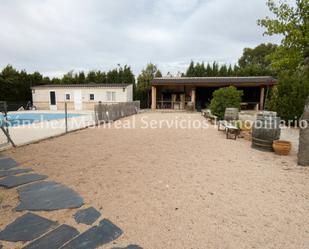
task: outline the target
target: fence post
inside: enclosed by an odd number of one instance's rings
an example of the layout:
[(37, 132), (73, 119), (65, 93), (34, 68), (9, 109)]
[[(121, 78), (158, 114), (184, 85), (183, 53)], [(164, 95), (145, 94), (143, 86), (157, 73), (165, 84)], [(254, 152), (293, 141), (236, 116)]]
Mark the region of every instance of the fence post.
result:
[(67, 102), (65, 102), (65, 130), (66, 134), (68, 131), (68, 127), (67, 112)]
[[(17, 147), (16, 146), (10, 136), (9, 131), (9, 124), (7, 116), (8, 109), (7, 102), (5, 101), (0, 101), (0, 112), (3, 112), (3, 122), (0, 123), (0, 128), (3, 132), (7, 138), (7, 142), (12, 144), (13, 147)], [(3, 108), (2, 106), (3, 104)]]

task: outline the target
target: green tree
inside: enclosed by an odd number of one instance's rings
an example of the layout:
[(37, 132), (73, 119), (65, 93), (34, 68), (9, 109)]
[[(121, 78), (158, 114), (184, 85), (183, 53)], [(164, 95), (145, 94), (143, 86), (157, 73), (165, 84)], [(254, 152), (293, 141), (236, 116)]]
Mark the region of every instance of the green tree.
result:
[(86, 82), (89, 83), (95, 83), (96, 81), (96, 72), (93, 70), (92, 70), (87, 73)]
[(198, 63), (196, 64), (194, 70), (194, 77), (202, 77), (206, 75), (206, 70), (204, 64), (204, 62), (200, 63), (202, 64)]
[(81, 84), (85, 83), (86, 79), (85, 74), (83, 71), (81, 71), (78, 73), (77, 82), (77, 83)]
[(160, 70), (158, 69), (155, 74), (156, 79), (157, 78), (161, 78), (162, 76), (162, 74)]
[(219, 74), (219, 66), (217, 62), (213, 62), (212, 67), (212, 76), (218, 76)]
[(156, 75), (161, 75), (162, 77), (161, 72), (160, 72), (155, 64), (149, 63), (146, 67), (146, 68), (142, 70), (141, 74), (138, 76), (137, 81), (135, 96), (135, 100), (136, 99), (141, 101), (141, 107), (144, 108), (150, 108), (150, 102), (151, 84), (151, 80), (153, 80)]
[(303, 110), (305, 101), (308, 96), (309, 92), (309, 72), (302, 70), (298, 70), (291, 74), (289, 71), (285, 71), (280, 74), (279, 82), (278, 86), (273, 89), (271, 94), (271, 98), (266, 103), (266, 107), (271, 110), (275, 110), (279, 114), (282, 119), (287, 120), (294, 120), (298, 118), (302, 115)]
[(52, 77), (51, 83), (54, 84), (61, 84), (61, 79), (54, 77), (53, 79)]
[(208, 63), (207, 62), (206, 71), (206, 76), (209, 77), (213, 76), (213, 73), (211, 65)]
[(230, 64), (227, 70), (227, 75), (230, 76), (234, 76), (235, 74), (231, 64)]
[(274, 70), (272, 70), (270, 56), (272, 54), (275, 52), (278, 46), (274, 44), (269, 43), (267, 44), (261, 44), (257, 46), (254, 48), (245, 48), (242, 55), (238, 61), (239, 70), (241, 75), (246, 76), (272, 75), (273, 76), (276, 74)]
[(193, 61), (191, 61), (189, 66), (187, 70), (185, 75), (187, 76), (185, 77), (194, 77), (195, 75), (195, 66)]
[(73, 70), (69, 71), (68, 73), (64, 74), (61, 80), (61, 83), (64, 84), (72, 84), (74, 81), (74, 76), (73, 72), (74, 74)]
[(227, 76), (228, 74), (228, 70), (226, 65), (225, 64), (221, 66), (219, 70), (219, 76)]
[(244, 91), (238, 90), (234, 86), (230, 86), (230, 87), (221, 88), (213, 92), (213, 97), (210, 104), (210, 109), (213, 114), (217, 116), (218, 116), (219, 120), (224, 118), (225, 109), (228, 108), (236, 108), (240, 109), (241, 99)]
[(107, 77), (107, 83), (122, 83), (120, 82), (119, 81), (119, 74), (117, 69), (114, 69), (107, 72), (107, 74), (106, 79)]
[(282, 69), (291, 68), (295, 68), (302, 64), (309, 64), (309, 0), (296, 0), (295, 6), (291, 6), (285, 1), (281, 1), (277, 4), (275, 0), (268, 0), (267, 4), (271, 12), (274, 14), (275, 18), (266, 17), (266, 18), (258, 20), (259, 25), (266, 28), (265, 35), (282, 35), (283, 37), (280, 47), (272, 54), (272, 65), (277, 68)]
[(270, 35), (282, 35), (283, 39), (278, 47), (270, 56), (271, 66), (281, 72), (278, 75), (278, 83), (277, 88), (273, 89), (270, 100), (267, 102), (267, 106), (273, 110), (278, 112), (279, 116), (286, 120), (294, 120), (295, 117), (299, 118), (309, 92), (309, 76), (308, 78), (309, 66), (309, 4), (308, 0), (296, 0), (295, 6), (291, 6), (285, 1), (281, 1), (277, 4), (274, 0), (268, 0), (267, 4), (275, 17), (273, 18), (267, 17), (258, 21), (258, 24), (266, 28), (265, 34)]
[(49, 84), (51, 80), (47, 77), (43, 77), (40, 73), (36, 72), (29, 74), (24, 70), (19, 71), (14, 68), (10, 65), (7, 65), (0, 73), (0, 100), (4, 100), (9, 102), (9, 106), (13, 102), (21, 104), (31, 100), (31, 86), (43, 84)]
[(135, 77), (130, 66), (125, 65), (123, 69), (122, 79), (122, 83), (127, 83), (135, 85)]

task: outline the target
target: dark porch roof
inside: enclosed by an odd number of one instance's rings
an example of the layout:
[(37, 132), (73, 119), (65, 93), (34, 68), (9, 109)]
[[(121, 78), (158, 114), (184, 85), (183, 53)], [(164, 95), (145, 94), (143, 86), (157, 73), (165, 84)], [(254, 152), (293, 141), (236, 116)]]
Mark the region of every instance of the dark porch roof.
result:
[(184, 85), (212, 87), (233, 86), (240, 87), (245, 86), (243, 87), (250, 86), (271, 86), (276, 84), (277, 82), (273, 77), (269, 76), (254, 76), (249, 77), (170, 77), (154, 78), (150, 83), (155, 86), (158, 85)]

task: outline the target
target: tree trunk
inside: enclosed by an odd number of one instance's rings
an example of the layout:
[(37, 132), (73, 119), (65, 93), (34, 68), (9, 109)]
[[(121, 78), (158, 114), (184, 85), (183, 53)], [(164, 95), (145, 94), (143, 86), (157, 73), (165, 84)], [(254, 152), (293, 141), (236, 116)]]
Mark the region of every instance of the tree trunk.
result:
[(303, 123), (301, 126), (300, 132), (299, 143), (298, 160), (298, 164), (302, 166), (309, 166), (309, 95), (308, 97), (305, 105), (304, 112), (301, 118), (301, 122)]

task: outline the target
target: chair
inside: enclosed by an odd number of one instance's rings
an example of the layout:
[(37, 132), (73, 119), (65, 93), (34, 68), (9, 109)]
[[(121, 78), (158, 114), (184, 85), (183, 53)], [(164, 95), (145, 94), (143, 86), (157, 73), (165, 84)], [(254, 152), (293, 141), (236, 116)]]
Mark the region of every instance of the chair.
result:
[[(231, 134), (234, 135), (234, 139), (236, 140), (236, 139), (239, 134), (240, 130), (236, 124), (236, 122), (238, 119), (239, 110), (236, 108), (226, 108), (224, 116), (224, 120), (220, 120), (218, 123), (218, 130), (225, 131), (226, 133), (226, 138), (229, 139)], [(223, 129), (221, 128), (222, 126), (223, 128)]]

